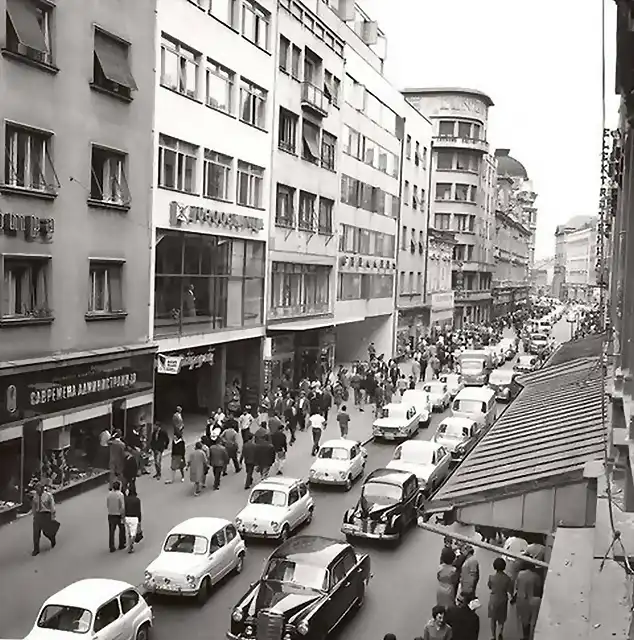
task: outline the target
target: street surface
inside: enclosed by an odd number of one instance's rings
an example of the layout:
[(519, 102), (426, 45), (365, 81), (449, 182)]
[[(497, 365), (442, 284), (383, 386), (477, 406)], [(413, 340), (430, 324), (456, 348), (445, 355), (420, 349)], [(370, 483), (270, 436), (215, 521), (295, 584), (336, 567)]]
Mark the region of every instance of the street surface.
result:
[[(27, 634), (43, 601), (63, 587), (81, 578), (104, 577), (124, 580), (137, 585), (142, 582), (144, 570), (157, 553), (168, 530), (180, 522), (193, 516), (208, 515), (233, 519), (244, 504), (248, 494), (243, 488), (244, 475), (230, 471), (218, 492), (207, 490), (196, 499), (189, 482), (166, 485), (143, 475), (137, 483), (143, 507), (144, 540), (131, 556), (124, 552), (110, 554), (107, 547), (106, 488), (102, 487), (59, 504), (58, 515), (61, 526), (57, 547), (50, 551), (45, 540), (39, 557), (31, 557), (31, 518), (27, 517), (0, 529), (0, 574), (2, 578), (2, 596), (0, 600), (0, 633), (3, 638), (22, 638)], [(346, 638), (382, 638), (385, 633), (393, 631), (399, 639), (419, 636), (435, 602), (436, 572), (443, 541), (440, 536), (414, 528), (398, 549), (384, 549), (374, 544), (359, 544), (371, 554), (373, 575), (363, 610), (345, 625), (340, 635)], [(233, 606), (260, 574), (265, 560), (275, 546), (250, 542), (243, 573), (219, 585), (203, 609), (189, 601), (177, 602), (161, 598), (152, 600), (155, 616), (154, 640), (166, 640), (181, 637), (185, 640), (224, 640)], [(348, 494), (339, 490), (312, 489), (316, 505), (314, 521), (302, 532), (339, 538), (342, 515), (358, 498), (361, 486), (358, 481)], [(290, 450), (285, 470), (287, 476), (305, 477), (313, 459), (310, 455), (310, 434), (304, 431)], [(478, 549), (480, 565), (481, 639), (490, 638), (486, 608), (488, 597), (486, 582), (494, 555)], [(351, 409), (350, 437), (364, 441), (370, 436), (373, 412)], [(368, 455), (367, 471), (382, 467), (391, 459), (395, 444), (367, 444)], [(429, 440), (443, 416), (435, 413), (430, 427), (419, 432), (418, 438)], [(339, 436), (333, 411), (322, 441)], [(515, 640), (515, 624), (511, 614), (505, 639)], [(556, 328), (556, 340), (568, 339), (561, 333), (569, 330), (565, 323)], [(404, 364), (401, 369), (409, 374), (409, 364)]]

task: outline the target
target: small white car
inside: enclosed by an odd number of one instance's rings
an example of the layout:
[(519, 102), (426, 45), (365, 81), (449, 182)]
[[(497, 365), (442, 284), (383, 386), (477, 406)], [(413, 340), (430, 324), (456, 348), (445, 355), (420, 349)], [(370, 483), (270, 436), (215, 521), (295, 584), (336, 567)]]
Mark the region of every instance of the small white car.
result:
[(419, 413), (419, 422), (420, 426), (427, 427), (430, 422), (433, 409), (430, 397), (428, 393), (420, 389), (407, 389), (404, 393), (401, 399), (402, 403), (414, 406)]
[(463, 389), (465, 385), (463, 379), (461, 375), (457, 373), (449, 373), (447, 374), (441, 374), (439, 377), (439, 381), (447, 385), (449, 392), (450, 396), (452, 399)]
[(389, 403), (383, 407), (381, 417), (374, 421), (372, 429), (373, 437), (389, 440), (406, 439), (415, 434), (419, 428), (420, 422), (420, 416), (418, 411), (414, 405), (403, 403)]
[(430, 492), (436, 489), (448, 476), (451, 470), (452, 458), (451, 453), (444, 447), (438, 443), (418, 440), (413, 440), (401, 444), (395, 449), (393, 458), (387, 465), (387, 469), (396, 469), (413, 473), (417, 477), (420, 487)]
[(201, 603), (205, 602), (211, 593), (212, 586), (232, 572), (238, 574), (242, 571), (246, 550), (245, 544), (233, 523), (225, 519), (210, 517), (196, 517), (187, 520), (174, 527), (167, 535), (158, 557), (150, 563), (145, 572), (143, 586), (147, 593), (180, 596), (197, 597)]
[(535, 355), (523, 354), (519, 356), (519, 357), (516, 363), (513, 367), (514, 371), (522, 373), (529, 373), (535, 371), (539, 368), (540, 364), (539, 357)]
[(438, 427), (433, 439), (436, 443), (441, 445), (454, 455), (465, 455), (470, 449), (470, 443), (475, 441), (479, 428), (477, 423), (472, 419), (452, 416), (442, 420)]
[(429, 394), (433, 409), (433, 410), (442, 412), (446, 410), (451, 403), (451, 397), (446, 383), (437, 380), (426, 382), (423, 386), (423, 390)]
[(242, 536), (246, 538), (259, 538), (286, 541), (291, 533), (302, 525), (311, 523), (314, 511), (314, 501), (310, 494), (307, 484), (302, 480), (279, 476), (263, 480), (252, 489), (247, 506), (236, 516), (235, 523)]
[(79, 637), (101, 640), (148, 640), (153, 623), (153, 614), (150, 606), (135, 587), (125, 582), (108, 579), (84, 579), (71, 584), (46, 600), (41, 609), (31, 632), (27, 635), (25, 640), (75, 640)]
[(364, 474), (367, 455), (366, 449), (357, 441), (345, 439), (329, 440), (321, 445), (316, 458), (309, 471), (309, 483), (314, 484), (339, 485), (344, 487), (347, 492), (352, 488), (353, 482)]

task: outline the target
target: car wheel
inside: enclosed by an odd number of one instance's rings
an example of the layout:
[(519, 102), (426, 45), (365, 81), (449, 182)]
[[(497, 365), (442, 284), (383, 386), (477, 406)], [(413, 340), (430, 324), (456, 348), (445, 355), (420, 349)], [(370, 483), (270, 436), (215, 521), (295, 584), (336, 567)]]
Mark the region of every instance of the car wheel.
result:
[(285, 542), (290, 536), (290, 532), (291, 534), (290, 528), (288, 524), (284, 524), (281, 530), (279, 538), (280, 542)]
[(206, 576), (202, 581), (200, 586), (198, 590), (196, 598), (199, 605), (204, 605), (210, 597), (211, 593), (211, 589), (212, 585), (209, 576)]
[(344, 490), (346, 491), (350, 491), (352, 487), (353, 481), (353, 480), (351, 475), (348, 475), (345, 482), (344, 486)]
[(308, 525), (312, 522), (314, 512), (314, 508), (312, 506), (308, 511), (307, 516), (305, 520), (305, 524)]
[(150, 636), (150, 625), (147, 623), (143, 623), (139, 628), (136, 633), (135, 640), (149, 640)]
[(237, 558), (235, 568), (234, 566), (234, 571), (237, 575), (241, 574), (244, 566), (244, 553), (240, 553)]

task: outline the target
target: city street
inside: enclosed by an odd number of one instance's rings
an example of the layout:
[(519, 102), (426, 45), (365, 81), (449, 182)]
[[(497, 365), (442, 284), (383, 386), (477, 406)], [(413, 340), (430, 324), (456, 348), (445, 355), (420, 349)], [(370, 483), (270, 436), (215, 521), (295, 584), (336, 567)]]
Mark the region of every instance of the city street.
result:
[[(243, 506), (248, 493), (243, 489), (244, 476), (230, 471), (218, 492), (208, 491), (194, 499), (190, 483), (167, 485), (145, 476), (139, 479), (139, 493), (142, 500), (145, 539), (131, 556), (123, 552), (112, 555), (108, 552), (105, 503), (106, 488), (100, 488), (69, 500), (59, 506), (58, 517), (62, 525), (57, 547), (50, 551), (45, 540), (41, 555), (34, 558), (30, 556), (31, 519), (27, 517), (0, 529), (0, 569), (3, 579), (3, 596), (0, 603), (0, 625), (3, 637), (23, 637), (28, 631), (42, 602), (65, 585), (85, 577), (111, 577), (140, 585), (146, 567), (156, 554), (168, 530), (180, 521), (196, 515), (213, 515), (232, 519)], [(401, 638), (412, 638), (420, 634), (435, 602), (436, 569), (443, 541), (441, 537), (415, 528), (397, 550), (379, 548), (375, 545), (359, 545), (371, 553), (373, 576), (364, 610), (346, 625), (343, 637), (380, 638), (389, 630)], [(230, 578), (217, 588), (209, 602), (201, 610), (193, 602), (176, 602), (160, 599), (152, 601), (156, 615), (155, 640), (168, 640), (186, 632), (187, 640), (220, 640), (224, 638), (233, 606), (262, 570), (263, 562), (274, 547), (261, 543), (251, 543), (242, 575)], [(358, 498), (360, 487), (358, 482), (350, 493), (333, 490), (313, 490), (316, 506), (314, 521), (304, 532), (339, 538), (342, 513)], [(309, 433), (301, 433), (288, 458), (284, 475), (305, 477), (311, 462)], [(350, 436), (363, 441), (371, 434), (372, 411), (359, 412), (353, 409)], [(395, 445), (369, 443), (367, 470), (383, 467), (390, 459)], [(478, 551), (481, 566), (482, 638), (488, 637), (486, 614), (486, 577), (489, 573), (493, 555)], [(435, 413), (430, 427), (419, 432), (418, 438), (429, 439), (442, 417)], [(332, 413), (323, 440), (337, 436), (338, 432)], [(409, 372), (409, 365), (403, 365), (403, 371)]]

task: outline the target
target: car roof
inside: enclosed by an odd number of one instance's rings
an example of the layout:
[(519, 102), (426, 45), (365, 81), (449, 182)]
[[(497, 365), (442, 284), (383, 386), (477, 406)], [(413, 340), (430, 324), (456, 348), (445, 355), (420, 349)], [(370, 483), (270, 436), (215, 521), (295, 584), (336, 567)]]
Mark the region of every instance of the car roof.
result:
[(276, 476), (276, 477), (264, 479), (257, 484), (253, 489), (269, 489), (276, 490), (289, 489), (301, 482), (299, 479), (282, 476)]
[(323, 567), (328, 567), (334, 559), (340, 555), (345, 549), (350, 548), (349, 544), (341, 540), (332, 539), (323, 536), (307, 535), (298, 535), (291, 538), (282, 544), (271, 554), (270, 559), (277, 558), (287, 558), (297, 563)]
[(488, 387), (477, 387), (466, 387), (461, 390), (456, 397), (457, 400), (486, 400), (494, 393), (493, 390)]
[(321, 444), (320, 447), (344, 448), (350, 450), (354, 446), (359, 445), (359, 442), (354, 440), (341, 438), (339, 439), (335, 439), (329, 440)]
[(87, 609), (93, 612), (102, 605), (125, 591), (136, 587), (126, 582), (111, 579), (95, 578), (78, 580), (70, 585), (69, 585), (46, 600), (43, 606), (50, 605), (72, 606)]
[(232, 523), (230, 521), (222, 518), (212, 517), (193, 517), (182, 522), (174, 527), (169, 531), (168, 535), (179, 534), (201, 535), (205, 534), (212, 535), (227, 525)]
[(505, 368), (495, 368), (491, 373), (491, 375), (496, 374), (503, 374), (506, 376), (510, 377), (516, 373), (511, 369)]
[(519, 360), (531, 360), (536, 358), (536, 356), (531, 354), (521, 354), (518, 359)]
[(433, 441), (421, 440), (408, 440), (399, 445), (401, 448), (401, 450), (432, 449), (437, 450), (443, 446)]
[(471, 427), (476, 422), (473, 420), (468, 418), (462, 417), (451, 416), (443, 419), (439, 424), (439, 425), (453, 426), (458, 428), (467, 427)]
[(397, 486), (402, 486), (413, 474), (411, 472), (402, 470), (382, 468), (380, 469), (376, 469), (369, 474), (365, 479), (364, 484), (371, 482), (380, 482), (386, 484), (391, 484)]

